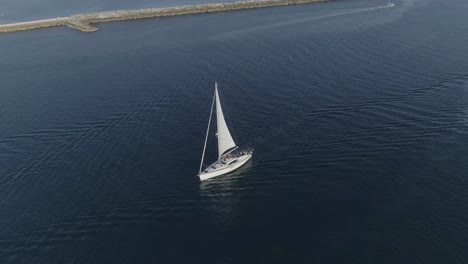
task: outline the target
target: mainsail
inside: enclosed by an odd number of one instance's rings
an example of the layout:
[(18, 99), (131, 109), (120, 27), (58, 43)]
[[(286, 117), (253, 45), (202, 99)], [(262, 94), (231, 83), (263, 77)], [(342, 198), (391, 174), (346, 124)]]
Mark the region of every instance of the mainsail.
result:
[(215, 88), (216, 105), (217, 123), (218, 148), (219, 156), (220, 156), (227, 150), (231, 148), (236, 146), (236, 144), (233, 139), (230, 133), (224, 118), (218, 92), (217, 85), (216, 83)]

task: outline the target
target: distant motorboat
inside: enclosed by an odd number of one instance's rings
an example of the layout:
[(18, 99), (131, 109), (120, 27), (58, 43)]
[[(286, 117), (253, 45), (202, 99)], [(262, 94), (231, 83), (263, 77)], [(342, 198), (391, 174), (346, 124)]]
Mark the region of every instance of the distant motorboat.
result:
[[(207, 131), (203, 151), (202, 158), (198, 175), (201, 181), (205, 180), (231, 172), (243, 166), (253, 155), (253, 149), (249, 148), (239, 148), (234, 141), (228, 128), (224, 117), (218, 91), (217, 84), (215, 84), (215, 93), (213, 99)], [(216, 104), (217, 127), (218, 149), (218, 160), (207, 167), (202, 171), (203, 163), (210, 126), (214, 105)]]
[(387, 7), (393, 7), (396, 5), (393, 3), (389, 2), (387, 5)]

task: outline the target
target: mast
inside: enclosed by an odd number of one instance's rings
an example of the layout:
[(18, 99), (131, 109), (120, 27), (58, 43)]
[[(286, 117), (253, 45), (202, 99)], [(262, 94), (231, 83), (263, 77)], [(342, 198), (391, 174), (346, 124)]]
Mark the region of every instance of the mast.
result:
[(204, 156), (206, 148), (207, 142), (210, 126), (211, 121), (212, 117), (212, 114), (215, 100), (216, 94), (213, 97), (211, 109), (210, 114), (209, 121), (207, 129), (207, 133), (206, 134), (204, 146), (202, 156), (201, 162), (199, 170), (199, 174), (201, 173), (203, 164)]

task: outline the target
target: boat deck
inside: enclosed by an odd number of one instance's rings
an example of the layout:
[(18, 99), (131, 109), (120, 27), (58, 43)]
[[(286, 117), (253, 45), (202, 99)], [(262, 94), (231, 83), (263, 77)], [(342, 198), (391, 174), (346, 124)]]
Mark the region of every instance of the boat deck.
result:
[(243, 150), (235, 149), (220, 157), (219, 159), (207, 167), (202, 173), (210, 173), (215, 171), (219, 171), (224, 169), (229, 168), (236, 164), (238, 160), (242, 160), (243, 155), (244, 156), (251, 155), (253, 150), (249, 149), (250, 150)]

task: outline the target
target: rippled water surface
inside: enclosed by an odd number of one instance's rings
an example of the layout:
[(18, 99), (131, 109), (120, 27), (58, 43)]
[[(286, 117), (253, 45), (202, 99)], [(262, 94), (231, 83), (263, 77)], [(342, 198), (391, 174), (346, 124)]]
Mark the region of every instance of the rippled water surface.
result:
[[(158, 19), (98, 25), (98, 33), (86, 34), (66, 28), (58, 28), (0, 35), (0, 263), (468, 263), (468, 255), (468, 5), (466, 1), (399, 0), (394, 8), (386, 8), (387, 1), (349, 0), (321, 4)], [(215, 82), (220, 84), (220, 91), (235, 138), (242, 144), (255, 146), (254, 159), (236, 173), (202, 183), (196, 178)], [(207, 162), (216, 159), (215, 135), (211, 135), (207, 151)], [(109, 9), (118, 9), (125, 5), (108, 1)]]

